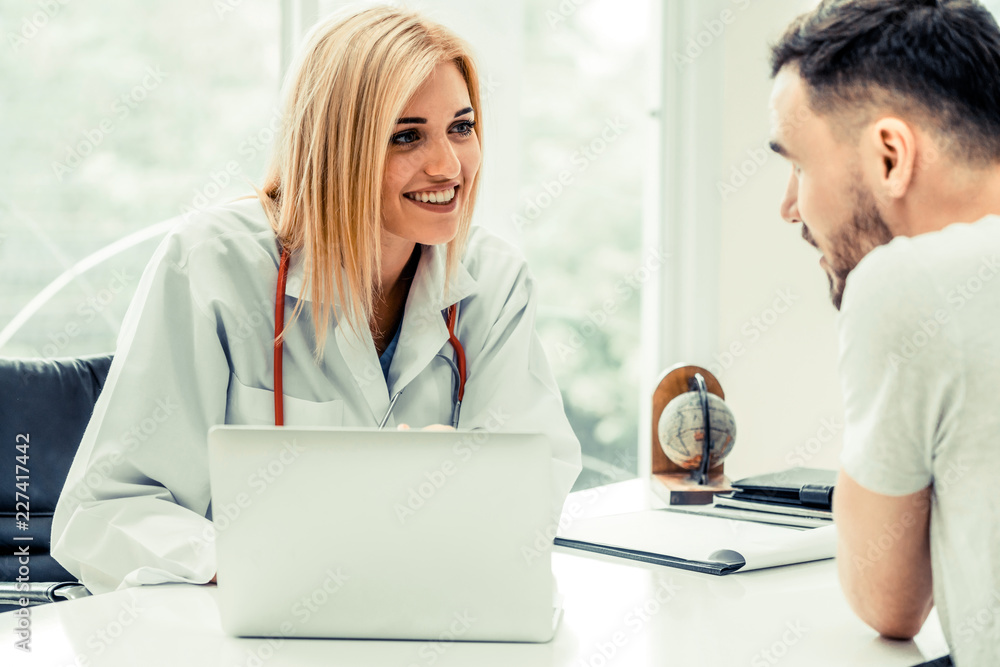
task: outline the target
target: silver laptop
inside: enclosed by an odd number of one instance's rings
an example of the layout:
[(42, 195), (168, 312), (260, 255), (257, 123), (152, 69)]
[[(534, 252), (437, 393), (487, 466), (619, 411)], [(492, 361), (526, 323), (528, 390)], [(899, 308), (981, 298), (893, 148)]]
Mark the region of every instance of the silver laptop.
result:
[(550, 509), (551, 452), (546, 437), (536, 434), (469, 432), (382, 431), (362, 429), (307, 429), (248, 426), (215, 426), (209, 431), (208, 450), (218, 569), (218, 595), (222, 625), (229, 634), (247, 636), (547, 642), (553, 636), (559, 610), (553, 608), (554, 583), (551, 570)]

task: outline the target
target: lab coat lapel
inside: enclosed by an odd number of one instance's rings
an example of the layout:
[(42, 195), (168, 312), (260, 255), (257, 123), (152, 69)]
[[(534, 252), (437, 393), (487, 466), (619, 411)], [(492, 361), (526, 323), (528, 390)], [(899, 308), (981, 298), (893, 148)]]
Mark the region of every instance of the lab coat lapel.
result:
[(389, 407), (389, 397), (374, 343), (367, 326), (362, 326), (360, 331), (356, 333), (345, 323), (338, 323), (335, 328), (335, 337), (341, 356), (354, 378), (370, 410), (376, 426), (381, 422)]
[(421, 258), (408, 296), (397, 348), (389, 372), (389, 385), (392, 394), (401, 391), (417, 376), (446, 345), (449, 337), (443, 311), (476, 291), (477, 283), (460, 261), (456, 267), (446, 294), (444, 287), (446, 275), (447, 246), (443, 245), (421, 246)]
[[(421, 256), (407, 300), (400, 335), (389, 373), (387, 384), (384, 380), (373, 340), (367, 326), (356, 332), (338, 322), (335, 326), (335, 339), (340, 355), (356, 380), (377, 426), (388, 410), (390, 397), (407, 386), (447, 344), (448, 332), (442, 311), (477, 291), (477, 283), (460, 261), (456, 267), (445, 295), (447, 245), (421, 246)], [(304, 266), (298, 255), (293, 255), (286, 284), (286, 295), (298, 298), (304, 281)], [(312, 296), (308, 291), (300, 297), (308, 302)]]
[[(362, 325), (357, 332), (353, 331), (339, 314), (343, 311), (338, 300), (336, 311), (338, 316), (334, 325), (334, 337), (339, 353), (358, 385), (376, 425), (380, 422), (388, 410), (389, 402), (388, 392), (371, 335), (367, 326)], [(305, 277), (304, 263), (299, 252), (292, 257), (286, 282), (285, 294), (299, 299)], [(308, 290), (300, 296), (304, 301), (311, 302), (311, 294)], [(331, 351), (328, 345), (327, 354)]]

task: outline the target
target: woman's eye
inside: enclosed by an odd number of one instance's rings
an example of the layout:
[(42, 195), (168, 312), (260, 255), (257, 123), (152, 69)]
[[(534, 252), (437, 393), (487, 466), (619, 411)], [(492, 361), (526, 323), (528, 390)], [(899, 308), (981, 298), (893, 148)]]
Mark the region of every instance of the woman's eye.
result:
[(416, 130), (407, 130), (393, 135), (390, 143), (397, 145), (403, 145), (412, 143), (418, 140), (419, 136)]
[(453, 126), (453, 130), (463, 136), (470, 136), (475, 126), (475, 121), (471, 120), (466, 120), (458, 123)]

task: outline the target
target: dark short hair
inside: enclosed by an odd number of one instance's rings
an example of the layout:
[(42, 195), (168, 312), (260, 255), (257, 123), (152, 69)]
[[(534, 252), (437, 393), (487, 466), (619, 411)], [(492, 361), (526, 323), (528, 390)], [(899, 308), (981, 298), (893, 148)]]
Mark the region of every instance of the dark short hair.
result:
[(835, 113), (852, 108), (889, 104), (895, 111), (914, 115), (938, 128), (955, 154), (975, 163), (1000, 162), (1000, 29), (991, 13), (976, 0), (825, 0), (814, 10), (795, 19), (771, 51), (772, 78), (785, 66), (795, 65), (809, 89), (810, 104), (817, 113)]

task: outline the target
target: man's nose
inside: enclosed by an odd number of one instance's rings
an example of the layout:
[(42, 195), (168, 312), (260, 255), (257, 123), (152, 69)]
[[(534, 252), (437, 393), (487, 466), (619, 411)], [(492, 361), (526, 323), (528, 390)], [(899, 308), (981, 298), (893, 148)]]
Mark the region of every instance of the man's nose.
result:
[(789, 223), (799, 223), (801, 220), (797, 205), (797, 193), (798, 185), (797, 178), (793, 170), (789, 180), (784, 198), (781, 205), (780, 212), (782, 218)]

